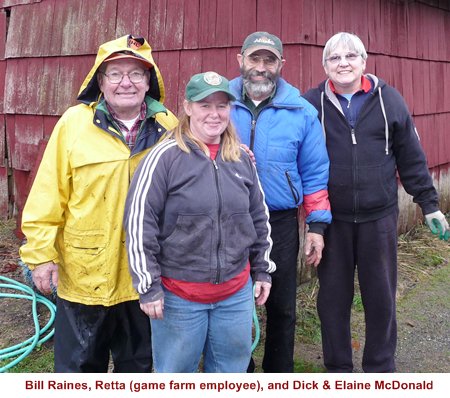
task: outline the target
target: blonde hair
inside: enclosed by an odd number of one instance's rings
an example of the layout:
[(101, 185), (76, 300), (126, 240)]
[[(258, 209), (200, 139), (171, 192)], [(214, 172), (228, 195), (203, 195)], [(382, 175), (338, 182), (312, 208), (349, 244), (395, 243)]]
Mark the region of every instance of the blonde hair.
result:
[[(168, 133), (166, 137), (167, 139), (171, 138), (175, 139), (179, 148), (186, 153), (190, 153), (190, 149), (186, 142), (185, 138), (187, 138), (193, 142), (208, 156), (210, 155), (207, 145), (197, 138), (195, 137), (190, 128), (190, 118), (183, 110), (179, 118), (179, 122), (176, 128)], [(221, 151), (220, 151), (222, 160), (226, 161), (235, 162), (240, 161), (241, 153), (240, 142), (235, 129), (231, 122), (230, 122), (221, 136)]]

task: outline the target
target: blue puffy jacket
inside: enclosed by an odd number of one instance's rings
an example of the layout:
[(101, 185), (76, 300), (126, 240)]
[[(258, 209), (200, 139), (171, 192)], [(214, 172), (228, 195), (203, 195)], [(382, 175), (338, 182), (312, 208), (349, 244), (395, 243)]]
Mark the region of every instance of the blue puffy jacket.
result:
[[(306, 223), (318, 222), (331, 223), (331, 215), (328, 198), (327, 187), (329, 172), (329, 161), (322, 131), (315, 108), (300, 96), (299, 90), (280, 78), (277, 84), (277, 90), (275, 95), (267, 106), (263, 108), (255, 121), (252, 113), (243, 103), (238, 100), (234, 102), (231, 116), (242, 142), (249, 146), (252, 140), (254, 145), (252, 149), (255, 155), (258, 174), (265, 193), (267, 205), (271, 211), (293, 209), (303, 203), (307, 216)], [(242, 77), (230, 81), (230, 88), (236, 98), (242, 98)], [(250, 138), (254, 133), (254, 139)]]

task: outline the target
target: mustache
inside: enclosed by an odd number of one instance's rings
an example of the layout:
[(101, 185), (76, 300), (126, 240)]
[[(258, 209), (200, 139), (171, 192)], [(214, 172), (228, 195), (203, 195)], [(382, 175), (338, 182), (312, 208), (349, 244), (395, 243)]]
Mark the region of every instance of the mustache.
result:
[(266, 71), (261, 71), (251, 70), (253, 71), (249, 71), (247, 74), (248, 77), (264, 77), (272, 80), (273, 75), (270, 73)]

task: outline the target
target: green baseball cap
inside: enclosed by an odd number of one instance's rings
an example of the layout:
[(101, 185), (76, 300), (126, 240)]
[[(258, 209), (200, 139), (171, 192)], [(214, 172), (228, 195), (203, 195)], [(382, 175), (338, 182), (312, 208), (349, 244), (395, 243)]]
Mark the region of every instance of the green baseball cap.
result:
[(186, 100), (193, 102), (200, 101), (210, 95), (216, 92), (223, 92), (228, 95), (229, 98), (232, 102), (236, 99), (230, 91), (229, 88), (229, 81), (224, 77), (213, 71), (208, 71), (210, 72), (200, 73), (192, 76), (186, 87), (185, 96)]
[(276, 58), (282, 59), (283, 51), (283, 46), (281, 41), (278, 37), (267, 32), (258, 31), (251, 34), (245, 39), (241, 50), (241, 54), (248, 55), (258, 50), (268, 50), (278, 57)]

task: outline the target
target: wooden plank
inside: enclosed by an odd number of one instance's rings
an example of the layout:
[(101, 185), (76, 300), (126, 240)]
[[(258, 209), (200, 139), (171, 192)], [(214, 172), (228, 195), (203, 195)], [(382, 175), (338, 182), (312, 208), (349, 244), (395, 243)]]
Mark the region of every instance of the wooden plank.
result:
[(406, 27), (408, 40), (407, 41), (407, 56), (411, 58), (417, 58), (417, 36), (416, 29), (418, 22), (418, 5), (415, 3), (408, 5), (407, 12), (407, 25)]
[(409, 38), (407, 34), (407, 28), (408, 26), (407, 21), (408, 11), (407, 13), (408, 6), (404, 3), (390, 3), (390, 7), (392, 12), (391, 19), (391, 31), (392, 39), (391, 54), (397, 56), (407, 56), (408, 52), (408, 42)]
[[(97, 52), (99, 44), (115, 38), (115, 29), (117, 0), (99, 0), (95, 1), (87, 0), (67, 1), (45, 0), (47, 1), (12, 8), (10, 18), (8, 32), (8, 40), (6, 46), (6, 58), (83, 54), (93, 54)], [(98, 23), (99, 19), (103, 23)]]
[(282, 38), (282, 11), (283, 5), (280, 6), (280, 0), (259, 0), (256, 12), (257, 18), (257, 25), (256, 30), (261, 31), (265, 31), (275, 35)]
[(372, 53), (377, 54), (383, 53), (384, 46), (387, 40), (385, 33), (386, 18), (382, 11), (382, 7), (380, 2), (384, 0), (374, 0), (369, 2), (367, 11), (370, 16), (368, 19), (368, 41), (369, 42), (365, 43), (366, 50)]
[[(55, 50), (51, 43), (53, 35), (53, 13), (55, 0), (50, 0), (39, 3), (29, 4), (25, 6), (15, 7), (11, 8), (8, 31), (8, 39), (6, 43), (6, 58), (27, 57), (50, 55), (54, 54)], [(60, 31), (64, 23), (59, 26)]]
[[(354, 0), (333, 0), (332, 7), (333, 7), (332, 18), (332, 25), (335, 33), (342, 31), (353, 33), (360, 37), (360, 38), (366, 46), (368, 42), (368, 6), (366, 1), (358, 2), (358, 6), (356, 8)], [(374, 18), (371, 14), (369, 18)]]
[(31, 170), (35, 162), (38, 150), (38, 143), (43, 137), (43, 116), (7, 115), (6, 118), (6, 136), (12, 168), (19, 170), (27, 171)]
[(178, 80), (178, 87), (177, 104), (176, 109), (172, 109), (173, 112), (180, 113), (182, 109), (182, 103), (184, 99), (185, 88), (189, 80), (193, 75), (202, 71), (202, 55), (201, 51), (189, 50), (185, 50), (180, 53), (180, 64)]
[(17, 215), (17, 222), (16, 235), (20, 237), (24, 237), (20, 229), (22, 211), (29, 193), (28, 186), (28, 180), (30, 172), (29, 171), (15, 170), (12, 171), (13, 186), (13, 190), (11, 200), (14, 206), (16, 208), (15, 212)]
[(413, 87), (413, 65), (411, 59), (402, 58), (400, 61), (401, 66), (401, 71), (400, 75), (402, 82), (401, 87), (402, 85), (402, 94), (409, 107), (411, 113), (414, 114), (414, 110), (415, 102)]
[(54, 108), (45, 107), (46, 104), (42, 102), (43, 108), (47, 110), (41, 114), (50, 115), (60, 115), (70, 106), (75, 105), (78, 103), (76, 99), (80, 88), (84, 80), (95, 61), (95, 56), (89, 55), (85, 55), (77, 57), (61, 57), (58, 59), (59, 67), (55, 87), (57, 100)]
[(5, 167), (0, 167), (0, 219), (5, 220), (9, 218), (9, 200), (8, 179), (8, 169)]
[(240, 54), (241, 48), (242, 47), (231, 47), (225, 49), (227, 54), (226, 59), (227, 60), (225, 76), (231, 80), (240, 75), (240, 71), (239, 66), (237, 59), (237, 54)]
[(199, 20), (200, 6), (200, 0), (189, 0), (184, 2), (184, 15), (185, 21), (183, 35), (183, 49), (194, 49), (198, 48), (199, 42), (199, 25), (202, 22)]
[(7, 61), (5, 84), (5, 113), (12, 113), (43, 115), (60, 115), (70, 106), (76, 104), (76, 97), (83, 81), (94, 61), (94, 56), (75, 57), (12, 59)]
[(282, 70), (282, 75), (288, 82), (297, 87), (300, 88), (301, 85), (302, 71), (300, 59), (300, 45), (284, 45), (284, 57), (286, 62)]
[(2, 114), (0, 114), (0, 167), (5, 167), (7, 166), (6, 155), (6, 141), (5, 120), (5, 116)]
[(218, 22), (217, 17), (217, 0), (200, 0), (200, 5), (198, 19), (199, 17), (199, 36), (198, 36), (200, 48), (209, 48), (215, 46), (216, 38), (216, 31), (215, 27)]
[(412, 60), (413, 69), (413, 82), (421, 82), (421, 84), (413, 84), (414, 102), (414, 115), (420, 115), (424, 114), (425, 106), (424, 102), (425, 98), (425, 85), (423, 82), (424, 76), (424, 72), (423, 61), (417, 60)]
[(446, 134), (448, 124), (450, 121), (450, 116), (443, 114), (434, 114), (434, 120), (436, 132), (436, 136), (438, 140), (438, 155), (437, 164), (442, 165), (450, 162), (450, 141), (448, 138), (449, 134)]
[(300, 87), (303, 92), (307, 91), (311, 88), (317, 86), (320, 80), (313, 81), (312, 77), (313, 69), (312, 65), (315, 64), (321, 65), (321, 58), (319, 59), (312, 60), (312, 55), (313, 57), (312, 51), (314, 47), (306, 45), (300, 45), (300, 69), (302, 73), (300, 80)]
[(311, 87), (315, 87), (322, 81), (327, 78), (326, 74), (322, 65), (322, 59), (323, 49), (319, 47), (311, 47), (311, 63), (309, 68), (311, 72)]
[(6, 68), (6, 61), (2, 60), (0, 60), (0, 94), (1, 92), (0, 99), (0, 113), (4, 113), (4, 98), (5, 88)]
[(7, 21), (6, 14), (4, 11), (0, 10), (0, 60), (6, 59), (5, 58), (5, 45), (7, 37)]
[[(316, 35), (316, 39), (315, 43), (324, 47), (326, 43), (336, 32), (333, 27), (332, 18), (332, 9), (330, 6), (330, 0), (318, 0), (315, 2), (316, 18), (315, 25)], [(296, 0), (289, 0), (292, 1)]]
[(48, 140), (56, 124), (60, 117), (58, 116), (44, 116), (43, 119), (43, 128), (44, 140)]
[(81, 0), (73, 1), (65, 2), (56, 1), (55, 6), (55, 18), (53, 22), (53, 35), (58, 36), (62, 34), (61, 47), (60, 52), (53, 55), (94, 54), (97, 52), (99, 45), (115, 38), (116, 13), (117, 7), (117, 0)]
[(302, 2), (295, 0), (283, 0), (281, 4), (281, 27), (278, 26), (278, 22), (276, 25), (281, 35), (280, 37), (283, 41), (283, 44), (294, 43), (300, 43), (303, 31), (301, 24), (302, 22)]
[(228, 47), (232, 46), (233, 18), (232, 20), (233, 12), (233, 5), (232, 1), (218, 1), (217, 6), (217, 21), (218, 21), (215, 25), (216, 47)]
[(423, 111), (427, 114), (431, 114), (435, 113), (435, 109), (431, 106), (432, 96), (435, 94), (431, 90), (430, 83), (431, 85), (430, 66), (430, 61), (422, 61), (421, 63), (423, 73), (421, 83), (423, 85), (424, 93), (423, 103), (424, 105)]
[(0, 0), (0, 7), (4, 8), (9, 7), (20, 5), (30, 4), (34, 3), (38, 3), (42, 1), (43, 0)]
[(428, 90), (430, 94), (430, 100), (429, 109), (431, 113), (436, 113), (445, 112), (445, 96), (444, 94), (445, 90), (442, 86), (442, 82), (444, 70), (444, 64), (440, 62), (429, 62), (430, 71), (429, 78), (430, 78)]
[(165, 106), (172, 111), (176, 112), (179, 93), (179, 76), (178, 72), (180, 64), (180, 51), (165, 51), (158, 53), (158, 66), (161, 72), (163, 78), (165, 89), (166, 96), (164, 102)]
[(137, 36), (145, 37), (148, 41), (149, 18), (150, 16), (151, 0), (134, 0), (131, 7), (129, 0), (118, 0), (117, 5), (117, 9), (121, 11), (117, 13), (116, 22), (116, 31), (115, 36), (119, 37), (130, 34)]
[(159, 50), (168, 50), (181, 49), (183, 45), (183, 35), (184, 13), (179, 11), (184, 9), (184, 0), (152, 0), (149, 21), (149, 36), (153, 48)]
[(227, 53), (226, 49), (205, 49), (201, 51), (202, 59), (201, 72), (210, 71), (214, 71), (222, 75), (226, 75), (227, 71), (226, 64), (227, 66)]
[(235, 46), (242, 47), (243, 42), (247, 36), (253, 32), (257, 31), (256, 11), (257, 9), (257, 0), (248, 0), (244, 1), (240, 0), (233, 0), (233, 26), (232, 45)]
[[(444, 112), (448, 112), (450, 118), (450, 90), (446, 89), (442, 89), (442, 90), (444, 94)], [(450, 61), (449, 63), (445, 63), (443, 67), (444, 69), (444, 74), (441, 78), (450, 76)], [(450, 123), (447, 125), (450, 126)]]

